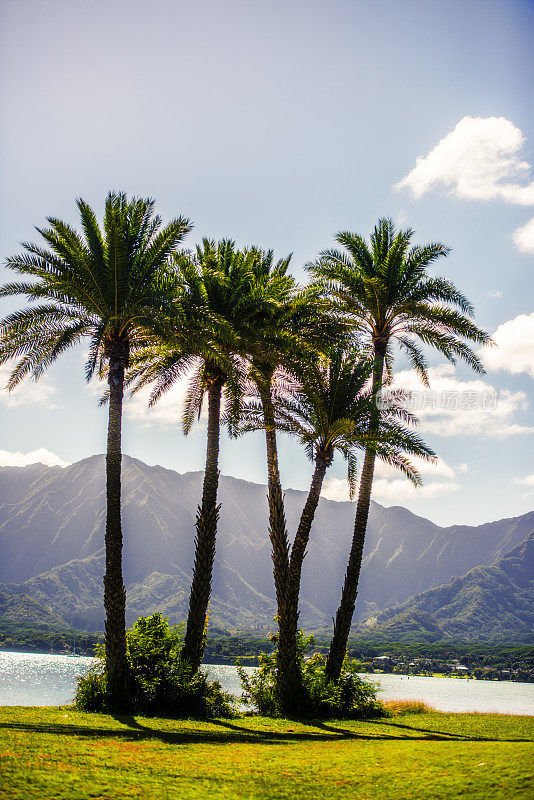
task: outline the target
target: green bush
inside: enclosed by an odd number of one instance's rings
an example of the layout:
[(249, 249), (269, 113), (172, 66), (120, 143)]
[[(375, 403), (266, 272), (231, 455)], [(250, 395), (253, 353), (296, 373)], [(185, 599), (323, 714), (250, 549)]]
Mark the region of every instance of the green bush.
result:
[[(193, 675), (189, 667), (181, 662), (179, 657), (182, 644), (182, 626), (169, 627), (168, 621), (159, 614), (155, 614), (150, 617), (139, 619), (127, 633), (127, 654), (129, 669), (129, 684), (130, 710), (173, 717), (194, 717), (204, 719), (219, 717), (230, 717), (234, 715), (231, 696), (221, 690), (219, 682), (210, 682), (206, 676), (200, 672)], [(75, 698), (77, 708), (88, 711), (104, 711), (108, 710), (106, 684), (105, 653), (102, 645), (97, 650), (98, 663), (86, 675), (79, 678)]]
[[(298, 647), (299, 668), (302, 678), (305, 700), (302, 710), (301, 716), (308, 719), (333, 718), (359, 719), (373, 717), (381, 717), (390, 715), (383, 705), (376, 700), (376, 684), (362, 680), (357, 673), (361, 666), (357, 661), (346, 658), (339, 681), (333, 682), (328, 680), (325, 671), (325, 660), (322, 654), (316, 652), (306, 658), (306, 654), (315, 643), (314, 636), (306, 637), (299, 630)], [(238, 670), (243, 691), (242, 699), (244, 703), (255, 707), (260, 714), (271, 716), (277, 716), (275, 689), (277, 669), (277, 651), (271, 654), (261, 653), (258, 658), (259, 668), (249, 675), (238, 661)]]
[(88, 711), (103, 712), (107, 710), (107, 684), (106, 675), (101, 664), (97, 664), (94, 668), (93, 666), (86, 675), (78, 677), (77, 682), (77, 687), (75, 695), (75, 704), (78, 709)]

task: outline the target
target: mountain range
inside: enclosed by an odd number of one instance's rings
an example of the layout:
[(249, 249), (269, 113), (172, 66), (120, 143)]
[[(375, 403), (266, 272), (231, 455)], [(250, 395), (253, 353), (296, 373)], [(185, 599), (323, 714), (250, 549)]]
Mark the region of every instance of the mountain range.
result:
[(424, 592), (396, 607), (382, 612), (355, 627), (361, 637), (377, 639), (439, 641), (445, 638), (491, 640), (500, 639), (534, 641), (534, 534), (530, 534), (527, 538), (492, 566), (480, 566), (442, 586)]
[[(502, 629), (522, 636), (532, 623), (526, 607), (531, 600), (531, 577), (527, 565), (531, 556), (534, 513), (477, 526), (456, 525), (443, 528), (398, 506), (386, 508), (372, 501), (355, 620), (355, 630), (406, 630), (411, 626), (428, 637), (442, 635), (470, 636), (476, 630), (493, 639)], [(105, 513), (105, 457), (93, 456), (65, 468), (40, 465), (0, 468), (0, 591), (7, 597), (29, 598), (50, 614), (79, 629), (98, 630), (103, 628), (102, 586)], [(125, 456), (122, 473), (124, 560), (128, 621), (159, 610), (175, 622), (185, 618), (194, 548), (194, 518), (201, 493), (203, 472), (181, 474)], [(219, 497), (221, 508), (209, 623), (228, 631), (266, 632), (272, 625), (275, 606), (267, 522), (267, 487), (221, 475)], [(320, 499), (303, 572), (301, 622), (303, 628), (320, 631), (328, 627), (338, 604), (352, 534), (354, 504)], [(288, 530), (294, 533), (306, 496), (305, 491), (287, 490), (285, 497)], [(506, 621), (499, 620), (498, 596), (502, 600)]]

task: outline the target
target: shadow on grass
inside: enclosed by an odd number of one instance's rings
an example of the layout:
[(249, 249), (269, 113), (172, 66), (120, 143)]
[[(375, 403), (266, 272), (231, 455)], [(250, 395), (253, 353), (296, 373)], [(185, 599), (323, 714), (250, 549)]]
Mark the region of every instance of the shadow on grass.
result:
[[(306, 726), (315, 728), (316, 732), (257, 730), (227, 720), (213, 720), (209, 722), (216, 730), (183, 729), (179, 731), (167, 731), (141, 724), (133, 715), (121, 714), (112, 717), (125, 727), (121, 730), (64, 723), (28, 723), (10, 722), (0, 723), (0, 729), (103, 739), (114, 739), (136, 741), (154, 739), (172, 745), (179, 745), (195, 743), (210, 744), (250, 743), (257, 744), (289, 744), (293, 742), (357, 740), (388, 741), (458, 741), (525, 742), (531, 740), (522, 738), (507, 739), (495, 737), (473, 736), (421, 728), (394, 722), (390, 720), (367, 720), (365, 724), (383, 727), (380, 731), (357, 732), (320, 721), (306, 721)], [(395, 730), (390, 733), (388, 729), (401, 729), (404, 733)]]
[(415, 725), (409, 725), (396, 722), (390, 719), (386, 720), (377, 720), (369, 719), (364, 722), (370, 725), (385, 725), (389, 728), (396, 728), (408, 732), (403, 736), (383, 735), (379, 734), (363, 737), (341, 728), (337, 728), (332, 725), (314, 721), (309, 724), (325, 730), (336, 732), (340, 738), (362, 738), (377, 739), (420, 740), (434, 740), (467, 742), (465, 741), (480, 742), (531, 742), (531, 738), (511, 738), (468, 735), (457, 732), (451, 732), (422, 728)]

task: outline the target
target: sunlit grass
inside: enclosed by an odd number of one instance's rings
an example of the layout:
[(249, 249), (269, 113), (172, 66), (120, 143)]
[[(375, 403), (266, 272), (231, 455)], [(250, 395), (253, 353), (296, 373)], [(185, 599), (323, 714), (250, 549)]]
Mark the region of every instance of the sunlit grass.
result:
[(351, 722), (343, 721), (305, 723), (254, 717), (206, 722), (89, 714), (66, 708), (7, 708), (0, 709), (0, 752), (1, 760), (0, 797), (20, 800), (83, 800), (87, 798), (161, 800), (279, 799), (320, 800), (348, 799), (390, 800), (461, 798), (481, 800), (531, 797), (533, 718), (479, 714), (407, 713), (384, 720)]

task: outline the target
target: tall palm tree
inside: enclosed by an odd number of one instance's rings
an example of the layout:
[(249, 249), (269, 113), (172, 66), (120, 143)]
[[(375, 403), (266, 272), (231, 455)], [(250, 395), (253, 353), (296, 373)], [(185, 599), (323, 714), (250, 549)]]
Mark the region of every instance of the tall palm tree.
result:
[(47, 245), (24, 244), (25, 253), (7, 259), (7, 267), (32, 280), (9, 283), (0, 288), (0, 297), (22, 294), (39, 303), (9, 315), (0, 322), (0, 363), (17, 359), (6, 388), (12, 389), (27, 376), (38, 379), (60, 354), (88, 337), (90, 343), (85, 375), (89, 381), (97, 369), (102, 375), (107, 368), (109, 411), (106, 462), (106, 488), (107, 506), (105, 540), (106, 564), (104, 584), (106, 666), (110, 706), (118, 707), (126, 702), (128, 672), (126, 658), (125, 621), (125, 592), (122, 571), (121, 482), (121, 436), (124, 377), (132, 352), (146, 343), (171, 311), (176, 280), (173, 271), (169, 269), (169, 259), (191, 227), (187, 219), (181, 216), (162, 228), (162, 219), (154, 214), (154, 200), (135, 198), (128, 200), (125, 194), (110, 192), (106, 199), (102, 229), (92, 209), (80, 198), (77, 203), (81, 219), (82, 234), (57, 218), (47, 218), (49, 228), (36, 228)]
[(183, 415), (183, 432), (188, 433), (196, 417), (200, 415), (203, 399), (207, 394), (208, 412), (206, 459), (201, 503), (197, 510), (194, 565), (185, 638), (180, 658), (195, 672), (199, 669), (204, 651), (204, 632), (211, 587), (219, 510), (217, 503), (221, 413), (223, 399), (233, 421), (238, 416), (240, 388), (243, 378), (243, 365), (239, 358), (240, 348), (239, 330), (257, 314), (258, 304), (255, 296), (251, 254), (239, 251), (231, 240), (213, 241), (205, 238), (193, 253), (180, 253), (175, 260), (178, 284), (176, 299), (179, 311), (176, 319), (177, 327), (171, 328), (164, 341), (156, 347), (149, 347), (137, 362), (135, 372), (139, 376), (135, 389), (155, 381), (150, 401), (153, 405), (179, 379), (189, 373), (189, 385)]
[[(488, 334), (476, 326), (473, 320), (473, 307), (462, 293), (448, 279), (430, 276), (427, 271), (430, 265), (450, 251), (440, 243), (410, 247), (414, 232), (410, 229), (397, 231), (391, 219), (381, 218), (374, 229), (369, 244), (358, 234), (347, 232), (338, 233), (335, 239), (345, 250), (332, 249), (323, 252), (309, 267), (314, 276), (350, 316), (356, 329), (367, 343), (374, 357), (372, 389), (375, 398), (383, 384), (385, 369), (389, 371), (392, 363), (392, 345), (394, 340), (407, 355), (413, 367), (427, 385), (427, 362), (420, 345), (431, 346), (453, 363), (459, 358), (478, 372), (483, 372), (482, 364), (467, 342), (488, 343)], [(355, 604), (371, 495), (376, 450), (367, 447), (361, 474), (353, 538), (341, 601), (334, 624), (334, 631), (326, 666), (329, 677), (335, 680), (339, 677), (349, 635)], [(369, 435), (374, 435), (380, 426), (380, 411), (376, 403), (369, 424)]]
[(339, 324), (331, 317), (329, 304), (322, 301), (317, 292), (298, 288), (293, 278), (288, 274), (289, 258), (274, 262), (272, 252), (254, 248), (256, 257), (254, 266), (257, 294), (264, 302), (249, 329), (242, 332), (250, 374), (261, 408), (261, 425), (265, 434), (268, 478), (269, 534), (272, 548), (273, 570), (277, 607), (278, 635), (277, 660), (276, 701), (279, 712), (290, 715), (298, 712), (304, 699), (302, 682), (298, 666), (297, 642), (294, 629), (291, 597), (289, 589), (289, 542), (279, 468), (276, 428), (275, 397), (278, 385), (286, 370), (294, 368), (296, 362), (311, 365), (322, 346), (327, 347), (335, 334), (339, 334)]
[[(354, 493), (356, 477), (356, 462), (358, 451), (370, 447), (387, 463), (398, 468), (417, 486), (420, 482), (420, 477), (404, 453), (432, 460), (435, 453), (404, 425), (415, 422), (414, 418), (397, 403), (391, 402), (383, 412), (378, 433), (372, 438), (369, 433), (369, 423), (373, 408), (373, 397), (367, 386), (373, 364), (356, 349), (345, 350), (339, 346), (328, 358), (318, 357), (293, 384), (273, 393), (276, 429), (299, 439), (308, 457), (315, 465), (310, 487), (290, 551), (287, 592), (291, 633), (296, 640), (299, 614), (298, 609), (302, 567), (324, 479), (337, 451), (347, 460), (350, 495)], [(249, 401), (242, 410), (241, 432), (263, 428), (262, 409), (258, 403)]]
[(247, 338), (250, 375), (260, 398), (266, 442), (269, 519), (269, 535), (272, 549), (273, 571), (277, 609), (278, 635), (277, 706), (282, 713), (290, 713), (302, 692), (297, 669), (297, 646), (291, 641), (286, 591), (289, 566), (289, 544), (280, 475), (273, 400), (272, 396), (274, 376), (288, 349), (292, 349), (295, 343), (290, 323), (293, 311), (296, 292), (295, 280), (287, 273), (290, 257), (274, 262), (272, 251), (263, 252), (259, 247), (255, 252), (254, 276), (258, 294), (268, 301), (262, 313), (257, 316)]

